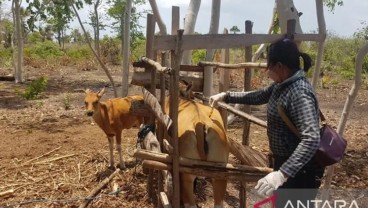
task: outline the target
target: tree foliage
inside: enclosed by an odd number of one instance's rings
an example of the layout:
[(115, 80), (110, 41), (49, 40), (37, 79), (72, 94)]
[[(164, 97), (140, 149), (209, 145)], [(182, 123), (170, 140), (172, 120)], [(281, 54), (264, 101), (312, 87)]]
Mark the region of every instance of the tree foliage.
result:
[(343, 6), (343, 0), (323, 0), (324, 5), (326, 5), (329, 9), (329, 10), (333, 12), (337, 4), (337, 6)]
[[(134, 48), (136, 47), (137, 40), (145, 38), (141, 30), (142, 26), (140, 26), (138, 21), (141, 16), (143, 15), (140, 11), (139, 13), (137, 7), (145, 3), (145, 0), (133, 0), (132, 5), (131, 17), (130, 22), (131, 47)], [(115, 20), (112, 24), (112, 27), (118, 34), (121, 38), (123, 35), (123, 25), (122, 25), (124, 17), (124, 13), (126, 4), (126, 0), (110, 0), (109, 3), (111, 5), (108, 10), (107, 13), (111, 18)]]
[(232, 32), (235, 34), (238, 32), (240, 32), (240, 29), (235, 25), (231, 27), (230, 30)]

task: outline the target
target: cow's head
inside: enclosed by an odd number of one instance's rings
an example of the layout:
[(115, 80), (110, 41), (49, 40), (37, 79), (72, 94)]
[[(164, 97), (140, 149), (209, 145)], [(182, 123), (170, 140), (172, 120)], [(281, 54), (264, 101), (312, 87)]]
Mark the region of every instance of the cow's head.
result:
[(192, 82), (188, 82), (184, 80), (180, 80), (179, 83), (179, 89), (180, 97), (181, 97), (185, 99), (193, 99), (194, 97), (192, 90), (193, 86), (193, 83)]
[(86, 115), (89, 116), (93, 116), (94, 112), (99, 109), (99, 101), (101, 97), (102, 97), (105, 92), (105, 88), (102, 89), (96, 93), (91, 91), (92, 90), (86, 89), (85, 92), (85, 99), (84, 99), (86, 110)]

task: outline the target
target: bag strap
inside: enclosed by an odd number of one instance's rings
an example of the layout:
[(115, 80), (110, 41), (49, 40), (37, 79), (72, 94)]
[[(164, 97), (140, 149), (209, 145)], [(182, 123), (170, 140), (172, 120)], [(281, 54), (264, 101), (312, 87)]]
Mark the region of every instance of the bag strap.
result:
[[(277, 110), (280, 116), (285, 123), (288, 127), (294, 134), (295, 135), (299, 138), (301, 138), (301, 134), (300, 133), (296, 128), (294, 125), (287, 116), (285, 112), (283, 107), (282, 107), (280, 103), (277, 106)], [(326, 123), (326, 121), (325, 117), (321, 111), (320, 109), (319, 111), (320, 115), (321, 123)]]
[(283, 106), (282, 108), (281, 104), (278, 104), (277, 106), (277, 110), (280, 116), (285, 123), (288, 127), (294, 134), (295, 135), (299, 138), (301, 137), (301, 135), (299, 131), (298, 131), (294, 125), (287, 116), (285, 112)]

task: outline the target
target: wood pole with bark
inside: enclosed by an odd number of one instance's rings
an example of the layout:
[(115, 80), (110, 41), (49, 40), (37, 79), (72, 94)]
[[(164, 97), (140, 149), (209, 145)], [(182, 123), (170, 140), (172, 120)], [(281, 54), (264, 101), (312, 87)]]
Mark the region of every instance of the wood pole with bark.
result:
[[(356, 57), (355, 72), (355, 81), (350, 91), (346, 101), (344, 107), (337, 130), (337, 132), (341, 135), (343, 135), (344, 129), (350, 112), (354, 101), (361, 86), (362, 80), (361, 74), (364, 61), (364, 57), (368, 54), (368, 41), (358, 52)], [(325, 176), (325, 180), (324, 185), (322, 188), (322, 201), (328, 200), (329, 196), (329, 193), (333, 175), (334, 173), (335, 165), (327, 166), (327, 170)]]
[(93, 199), (109, 182), (110, 181), (120, 172), (120, 169), (118, 167), (110, 176), (106, 178), (101, 182), (93, 189), (90, 192), (87, 198), (79, 207), (80, 208), (84, 208), (88, 206), (89, 204)]
[(323, 39), (321, 39), (318, 43), (318, 49), (315, 67), (312, 80), (312, 85), (315, 89), (317, 88), (320, 75), (320, 70), (323, 58), (323, 53), (325, 42), (325, 41), (327, 34), (326, 30), (326, 26), (323, 9), (323, 0), (316, 0), (316, 6), (318, 25), (318, 30), (320, 35), (323, 35)]

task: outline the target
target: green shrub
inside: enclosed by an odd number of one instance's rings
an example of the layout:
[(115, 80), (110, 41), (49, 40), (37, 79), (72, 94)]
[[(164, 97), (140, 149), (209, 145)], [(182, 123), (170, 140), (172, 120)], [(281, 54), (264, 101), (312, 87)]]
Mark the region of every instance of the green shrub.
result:
[(196, 49), (198, 50), (193, 50), (192, 55), (192, 64), (196, 65), (197, 64), (201, 61), (204, 61), (206, 57), (206, 50), (204, 49)]
[(92, 58), (93, 56), (91, 49), (86, 45), (85, 46), (75, 47), (71, 47), (66, 50), (66, 55), (74, 61), (79, 61), (88, 60)]
[(135, 46), (131, 53), (131, 58), (133, 61), (137, 60), (143, 56), (145, 55), (146, 51), (145, 52), (146, 48), (146, 40), (144, 39), (138, 39), (140, 40), (136, 40), (134, 44)]
[(46, 90), (48, 81), (47, 78), (43, 77), (41, 77), (36, 80), (32, 81), (28, 87), (27, 87), (23, 93), (20, 93), (21, 96), (26, 99), (29, 100), (37, 98), (37, 96), (41, 93)]
[(31, 44), (35, 44), (39, 42), (43, 42), (43, 38), (41, 34), (38, 32), (34, 32), (30, 33), (27, 37), (27, 42)]
[(0, 51), (0, 67), (3, 67), (8, 68), (12, 67), (12, 48), (1, 48)]
[(46, 59), (48, 60), (57, 58), (63, 55), (63, 52), (62, 52), (57, 44), (51, 41), (47, 41), (43, 42), (39, 42), (30, 46), (24, 48), (24, 56), (26, 57)]

